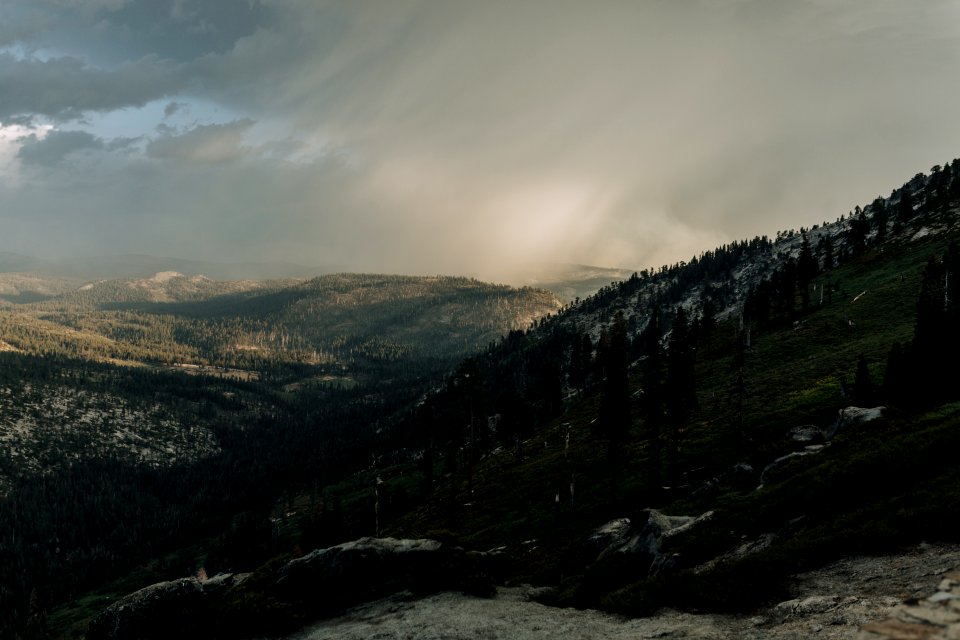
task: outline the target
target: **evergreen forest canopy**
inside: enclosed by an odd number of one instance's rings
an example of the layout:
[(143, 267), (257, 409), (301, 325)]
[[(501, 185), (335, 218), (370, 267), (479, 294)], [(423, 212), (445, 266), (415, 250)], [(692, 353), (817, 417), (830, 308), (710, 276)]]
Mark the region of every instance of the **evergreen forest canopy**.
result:
[[(948, 525), (960, 506), (956, 466), (949, 456), (959, 442), (957, 269), (960, 258), (960, 162), (954, 160), (829, 223), (724, 245), (674, 265), (643, 271), (562, 308), (549, 293), (492, 286), (465, 279), (338, 275), (309, 281), (223, 283), (176, 275), (69, 286), (51, 284), (43, 296), (8, 295), (0, 311), (0, 436), (8, 449), (0, 461), (0, 592), (2, 627), (27, 638), (82, 632), (87, 620), (115, 598), (149, 583), (191, 574), (254, 570), (271, 559), (366, 535), (428, 536), (480, 550), (504, 546), (510, 556), (509, 578), (557, 586), (556, 602), (642, 615), (665, 605), (744, 612), (780, 592), (786, 575), (846, 554), (884, 550), (924, 538), (956, 539)], [(675, 514), (715, 513), (703, 526), (670, 542), (679, 560), (670, 572), (651, 574), (641, 560), (585, 566), (578, 547), (593, 529), (616, 517), (642, 520), (644, 507)], [(294, 606), (253, 583), (238, 595), (279, 630)], [(758, 553), (693, 575), (692, 569), (740, 543), (772, 532), (775, 540)], [(841, 426), (837, 412), (851, 406), (888, 408), (879, 421)], [(803, 425), (816, 425), (819, 454), (790, 456), (806, 445), (792, 435)]]

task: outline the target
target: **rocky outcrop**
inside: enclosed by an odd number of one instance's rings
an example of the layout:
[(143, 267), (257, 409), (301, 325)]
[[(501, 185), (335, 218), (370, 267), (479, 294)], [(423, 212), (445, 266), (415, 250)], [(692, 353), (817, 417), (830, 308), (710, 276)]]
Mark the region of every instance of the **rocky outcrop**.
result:
[(612, 562), (617, 563), (627, 559), (634, 563), (641, 558), (649, 560), (648, 575), (655, 575), (672, 567), (677, 559), (674, 554), (665, 554), (663, 550), (664, 543), (673, 537), (684, 533), (713, 516), (713, 512), (709, 511), (699, 516), (671, 516), (653, 509), (647, 509), (642, 512), (644, 517), (642, 526), (636, 526), (627, 518), (618, 519), (607, 523), (593, 532), (587, 541), (587, 549), (601, 548), (595, 559), (594, 566)]
[(277, 585), (278, 591), (310, 601), (321, 611), (334, 610), (403, 590), (423, 593), (474, 586), (471, 581), (483, 571), (484, 556), (480, 554), (469, 554), (458, 548), (449, 548), (434, 540), (424, 539), (363, 538), (325, 549), (316, 550), (300, 558), (290, 561), (281, 569)]
[(873, 421), (881, 418), (886, 410), (884, 406), (865, 408), (851, 406), (843, 409), (839, 410), (837, 419), (825, 435), (828, 440), (833, 438), (836, 434), (851, 427)]
[(818, 453), (823, 450), (826, 445), (819, 444), (817, 445), (807, 445), (802, 451), (795, 451), (779, 457), (774, 460), (765, 466), (760, 475), (760, 482), (755, 490), (759, 490), (763, 488), (767, 480), (768, 474), (774, 471), (789, 461), (795, 458), (803, 457)]
[(745, 462), (739, 462), (722, 471), (721, 473), (703, 482), (700, 487), (693, 491), (692, 496), (701, 496), (708, 495), (717, 491), (720, 487), (725, 485), (741, 489), (746, 489), (756, 482), (756, 474), (753, 466)]
[(694, 574), (701, 574), (716, 568), (721, 562), (735, 561), (740, 560), (748, 556), (761, 552), (770, 546), (776, 539), (776, 535), (772, 533), (766, 533), (753, 540), (745, 539), (734, 548), (699, 565), (693, 568)]
[(221, 574), (209, 580), (201, 581), (195, 578), (187, 578), (155, 584), (128, 595), (106, 609), (91, 622), (86, 636), (88, 640), (108, 639), (115, 640), (147, 640), (206, 635), (213, 631), (214, 620), (208, 613), (216, 608), (220, 597), (232, 587), (243, 582), (246, 575)]
[(420, 596), (448, 589), (488, 597), (495, 595), (493, 577), (504, 560), (499, 552), (469, 552), (428, 539), (361, 538), (355, 541), (317, 550), (276, 567), (262, 569), (251, 576), (219, 576), (205, 581), (189, 578), (156, 584), (129, 595), (102, 612), (90, 625), (87, 637), (92, 640), (161, 639), (182, 637), (237, 638), (282, 632), (319, 618), (338, 614), (349, 607), (399, 592), (411, 592)]
[[(860, 634), (859, 640), (880, 640), (957, 637), (946, 634), (950, 627), (915, 624), (920, 621), (883, 623), (905, 597), (926, 598), (946, 571), (948, 578), (960, 563), (960, 546), (935, 547), (925, 546), (893, 556), (850, 558), (795, 577), (790, 587), (791, 599), (749, 616), (683, 612), (664, 609), (649, 617), (628, 619), (587, 609), (545, 607), (538, 603), (544, 600), (530, 587), (503, 588), (495, 599), (478, 599), (447, 592), (420, 599), (399, 595), (354, 608), (341, 617), (324, 621), (302, 630), (287, 640), (364, 640), (368, 638), (416, 638), (420, 640), (450, 640), (482, 638), (489, 640), (552, 640), (556, 638), (603, 638), (609, 640), (634, 640), (638, 638), (679, 638), (713, 640), (735, 638), (771, 640), (848, 640)], [(941, 595), (932, 599), (943, 600), (949, 596)]]
[(594, 530), (588, 537), (584, 545), (584, 553), (591, 563), (610, 549), (620, 548), (628, 542), (633, 534), (632, 524), (630, 518), (619, 518), (609, 522)]
[(805, 445), (801, 450), (791, 452), (776, 459), (765, 466), (760, 475), (760, 482), (756, 490), (763, 489), (769, 472), (774, 471), (793, 458), (802, 457), (821, 452), (837, 434), (852, 427), (882, 418), (887, 408), (882, 406), (867, 408), (856, 407), (850, 406), (839, 410), (837, 419), (829, 427), (821, 428), (814, 425), (805, 425), (794, 427), (788, 431), (787, 435), (792, 442)]
[(790, 429), (787, 434), (793, 442), (808, 444), (822, 443), (826, 438), (826, 432), (821, 428), (815, 425), (801, 425)]

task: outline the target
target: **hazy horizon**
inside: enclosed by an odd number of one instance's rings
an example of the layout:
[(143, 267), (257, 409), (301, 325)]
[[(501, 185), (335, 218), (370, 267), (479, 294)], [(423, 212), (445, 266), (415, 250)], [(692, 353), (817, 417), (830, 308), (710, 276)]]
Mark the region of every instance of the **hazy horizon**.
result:
[(22, 273), (82, 280), (105, 279), (147, 278), (161, 272), (172, 271), (190, 275), (202, 275), (218, 280), (309, 278), (340, 273), (356, 273), (427, 277), (438, 276), (470, 277), (489, 282), (518, 286), (534, 286), (581, 282), (603, 280), (604, 284), (612, 280), (627, 278), (640, 269), (631, 267), (548, 262), (515, 270), (498, 278), (480, 273), (462, 272), (417, 272), (390, 270), (366, 271), (329, 264), (307, 264), (284, 260), (240, 261), (196, 260), (189, 258), (148, 254), (99, 254), (47, 256), (22, 254), (17, 252), (0, 250), (0, 273)]
[(952, 73), (960, 59), (960, 5), (944, 0), (910, 6), (893, 0), (857, 0), (839, 5), (822, 0), (707, 0), (579, 3), (566, 0), (476, 3), (407, 0), (343, 2), (307, 0), (9, 0), (0, 10), (0, 250), (44, 257), (140, 254), (210, 262), (281, 262), (351, 271), (425, 274), (452, 273), (505, 281), (547, 262), (639, 269), (676, 262), (723, 243), (833, 219), (960, 153), (960, 131), (954, 125), (960, 94)]

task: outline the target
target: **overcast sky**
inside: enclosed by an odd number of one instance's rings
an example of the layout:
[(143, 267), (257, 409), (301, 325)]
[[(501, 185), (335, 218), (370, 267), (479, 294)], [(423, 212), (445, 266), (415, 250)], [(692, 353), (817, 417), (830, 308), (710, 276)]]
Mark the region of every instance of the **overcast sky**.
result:
[(960, 6), (955, 0), (646, 0), (615, 2), (492, 0), (0, 0), (0, 249), (43, 256), (141, 253), (213, 260), (283, 260), (362, 271), (471, 274), (500, 280), (521, 266), (543, 262), (570, 262), (638, 268), (672, 262), (728, 241), (835, 218), (960, 153)]

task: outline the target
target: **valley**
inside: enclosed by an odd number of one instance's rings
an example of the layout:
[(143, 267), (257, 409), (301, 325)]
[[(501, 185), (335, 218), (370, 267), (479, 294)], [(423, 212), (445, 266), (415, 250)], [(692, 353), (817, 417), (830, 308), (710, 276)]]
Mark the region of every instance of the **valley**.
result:
[(0, 0), (0, 640), (151, 640), (616, 638), (943, 640), (960, 638), (960, 166), (959, 3), (760, 1), (456, 2), (437, 0)]
[[(960, 506), (954, 453), (959, 438), (956, 376), (941, 364), (960, 357), (955, 330), (960, 165), (955, 161), (831, 222), (723, 245), (676, 264), (640, 271), (567, 304), (545, 290), (486, 284), (469, 278), (335, 274), (309, 279), (223, 281), (165, 270), (146, 277), (89, 281), (20, 273), (0, 275), (4, 296), (0, 311), (0, 505), (3, 594), (5, 625), (27, 635), (77, 636), (124, 595), (156, 583), (212, 590), (196, 615), (222, 622), (221, 637), (286, 634), (330, 616), (299, 638), (354, 633), (404, 611), (398, 634), (443, 627), (432, 606), (483, 619), (489, 606), (521, 607), (556, 622), (574, 614), (543, 607), (593, 608), (639, 621), (573, 621), (607, 634), (662, 627), (706, 637), (763, 632), (780, 603), (826, 594), (796, 590), (797, 578), (848, 558), (958, 542), (950, 523)], [(416, 588), (502, 597), (480, 603), (447, 594), (424, 600), (387, 600), (347, 614), (325, 597), (357, 605), (350, 592), (390, 595), (390, 579), (323, 595), (289, 587), (288, 567), (353, 540), (420, 540), (467, 564), (459, 579)], [(810, 619), (780, 619), (785, 638), (844, 615), (843, 633), (890, 613), (900, 592), (893, 587), (869, 602), (831, 590), (831, 605)]]

